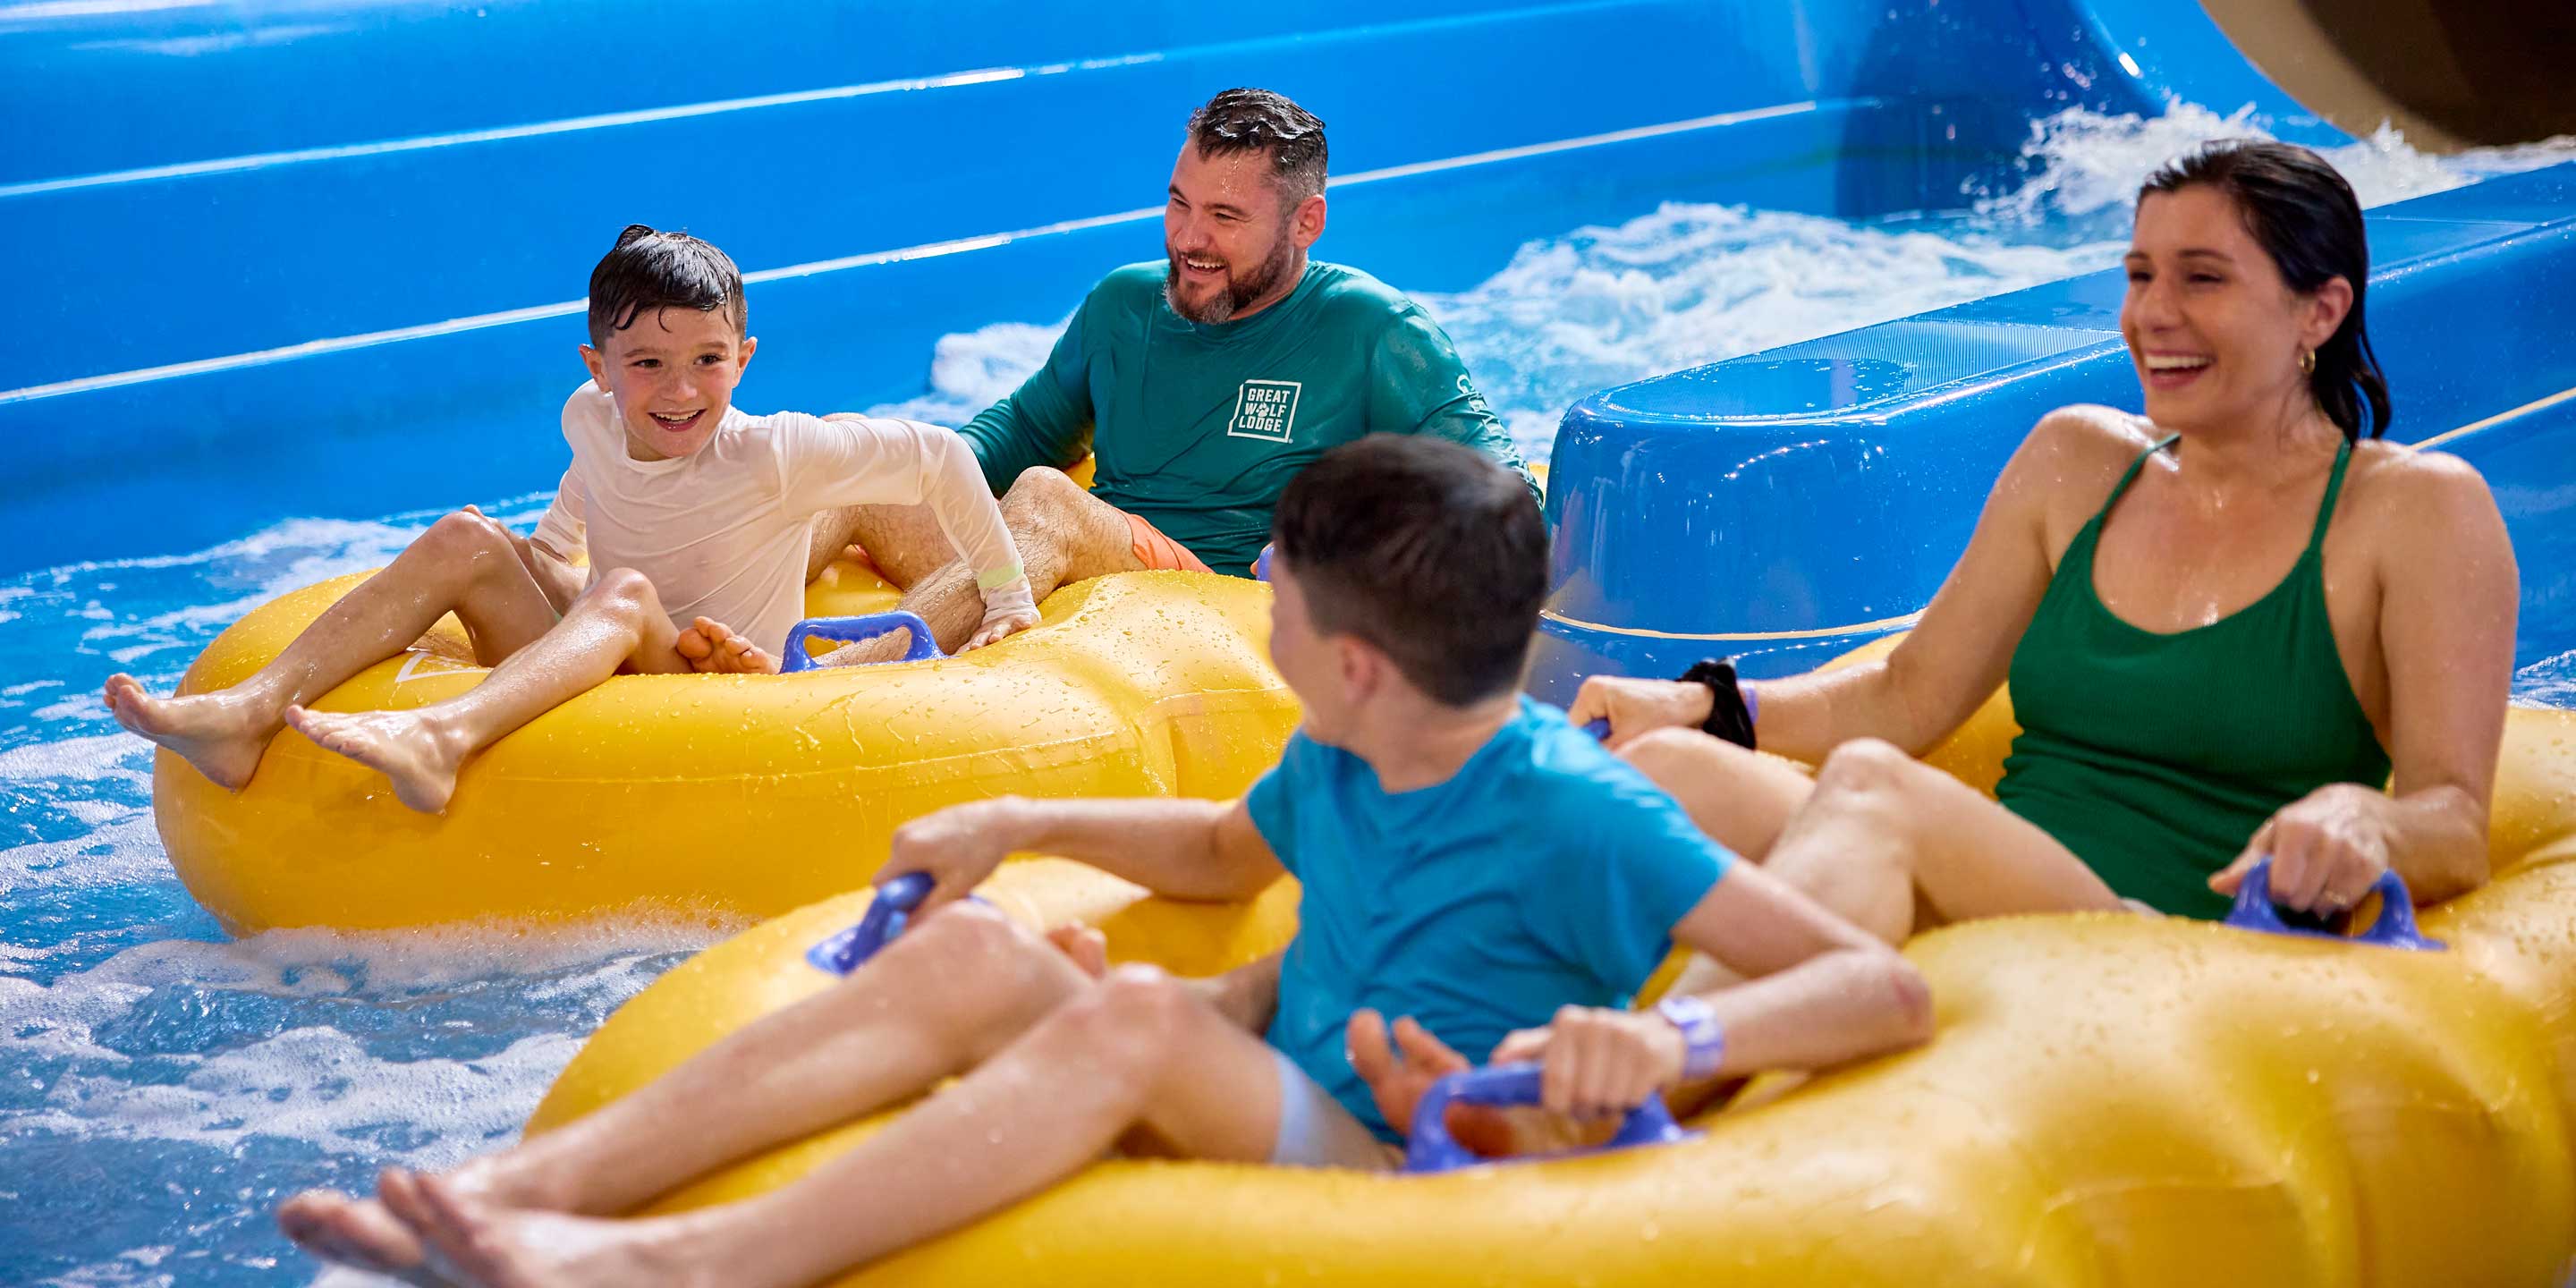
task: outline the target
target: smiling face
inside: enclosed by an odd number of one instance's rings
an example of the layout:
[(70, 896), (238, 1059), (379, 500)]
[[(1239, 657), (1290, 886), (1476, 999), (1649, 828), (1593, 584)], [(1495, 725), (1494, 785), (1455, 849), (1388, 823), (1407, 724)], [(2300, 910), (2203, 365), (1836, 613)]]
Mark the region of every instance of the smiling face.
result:
[(1167, 298), (1176, 313), (1196, 323), (1217, 324), (1250, 316), (1289, 294), (1301, 276), (1307, 248), (1322, 234), (1326, 201), (1318, 194), (1289, 207), (1271, 170), (1271, 154), (1258, 148), (1204, 155), (1194, 142), (1184, 142), (1169, 183), (1166, 210)]
[(2146, 415), (2160, 427), (2206, 429), (2307, 410), (2313, 404), (2300, 358), (2331, 338), (2352, 304), (2350, 283), (2334, 277), (2312, 294), (2294, 292), (2248, 227), (2238, 206), (2225, 192), (2206, 184), (2146, 195), (2138, 209), (2132, 248), (2125, 260), (2129, 281), (2120, 326), (2144, 390)]
[(615, 401), (631, 458), (648, 461), (685, 457), (698, 451), (712, 438), (730, 406), (730, 397), (756, 347), (755, 339), (742, 335), (730, 310), (668, 307), (637, 315), (628, 326), (608, 333), (604, 350), (582, 345), (581, 354), (594, 379)]

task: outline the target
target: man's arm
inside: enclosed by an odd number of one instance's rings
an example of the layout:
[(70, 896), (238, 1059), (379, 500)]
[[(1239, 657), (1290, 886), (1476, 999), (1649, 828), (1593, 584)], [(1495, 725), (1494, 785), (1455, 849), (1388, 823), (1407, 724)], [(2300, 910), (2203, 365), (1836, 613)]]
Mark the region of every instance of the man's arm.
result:
[(1444, 330), (1417, 306), (1407, 303), (1383, 335), (1371, 360), (1368, 423), (1370, 431), (1435, 435), (1471, 448), (1519, 474), (1536, 500), (1542, 493), (1506, 427), (1478, 391)]
[(1160, 798), (1049, 800), (1007, 797), (952, 807), (905, 824), (894, 833), (889, 859), (874, 879), (881, 882), (907, 872), (928, 872), (936, 881), (924, 910), (971, 893), (1012, 852), (1038, 852), (1076, 859), (1175, 899), (1221, 901), (1247, 899), (1264, 889), (1285, 870), (1253, 822), (1243, 802)]
[(856, 505), (926, 505), (952, 548), (974, 572), (986, 611), (964, 649), (973, 649), (1037, 623), (1038, 613), (1017, 545), (963, 437), (951, 430), (919, 422), (890, 418), (778, 416), (775, 436), (783, 500), (791, 513), (809, 514)]
[(976, 455), (990, 490), (997, 496), (1005, 494), (1023, 471), (1040, 466), (1066, 468), (1080, 460), (1094, 418), (1084, 351), (1085, 320), (1092, 307), (1087, 299), (1057, 340), (1046, 362), (1014, 391), (974, 417), (959, 431)]

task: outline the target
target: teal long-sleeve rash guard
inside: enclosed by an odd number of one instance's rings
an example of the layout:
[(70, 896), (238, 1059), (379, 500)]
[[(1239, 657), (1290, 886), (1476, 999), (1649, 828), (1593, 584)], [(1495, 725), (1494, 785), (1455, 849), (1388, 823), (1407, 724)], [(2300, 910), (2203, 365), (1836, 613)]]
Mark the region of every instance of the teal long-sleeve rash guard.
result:
[(1183, 320), (1164, 299), (1165, 263), (1156, 261), (1116, 269), (1090, 292), (1039, 372), (962, 429), (997, 495), (1030, 466), (1066, 466), (1079, 459), (1087, 438), (1096, 459), (1095, 496), (1147, 520), (1219, 572), (1244, 577), (1267, 538), (1273, 510), (1288, 480), (1328, 449), (1374, 432), (1434, 434), (1470, 446), (1521, 474), (1536, 497), (1538, 489), (1504, 426), (1477, 392), (1446, 334), (1418, 305), (1369, 275), (1340, 265), (1312, 262), (1290, 296), (1246, 319), (1211, 326)]

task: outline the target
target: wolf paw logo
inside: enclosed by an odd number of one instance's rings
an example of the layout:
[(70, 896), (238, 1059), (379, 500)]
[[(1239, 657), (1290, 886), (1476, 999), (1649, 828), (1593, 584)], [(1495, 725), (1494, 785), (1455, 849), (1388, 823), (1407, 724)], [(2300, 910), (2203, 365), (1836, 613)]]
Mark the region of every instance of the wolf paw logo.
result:
[(1227, 428), (1228, 436), (1260, 439), (1280, 443), (1290, 443), (1302, 382), (1277, 380), (1254, 379), (1243, 382), (1239, 390), (1237, 406)]

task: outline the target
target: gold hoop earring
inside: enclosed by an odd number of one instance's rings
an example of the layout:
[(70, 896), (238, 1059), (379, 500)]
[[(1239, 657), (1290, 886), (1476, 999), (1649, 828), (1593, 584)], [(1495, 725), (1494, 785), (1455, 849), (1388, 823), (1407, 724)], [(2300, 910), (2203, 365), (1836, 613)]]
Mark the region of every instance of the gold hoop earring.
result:
[(2316, 367), (2316, 352), (2312, 350), (2302, 350), (2299, 366), (2303, 374), (2313, 375)]

